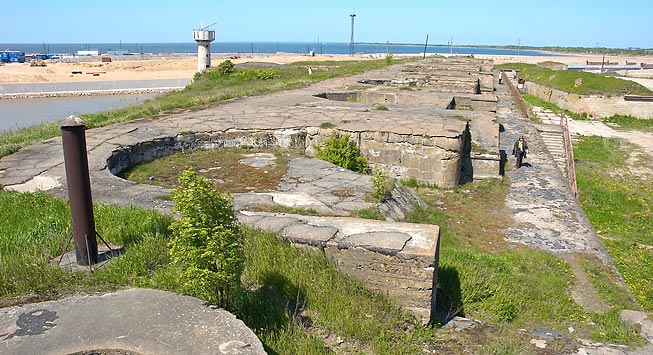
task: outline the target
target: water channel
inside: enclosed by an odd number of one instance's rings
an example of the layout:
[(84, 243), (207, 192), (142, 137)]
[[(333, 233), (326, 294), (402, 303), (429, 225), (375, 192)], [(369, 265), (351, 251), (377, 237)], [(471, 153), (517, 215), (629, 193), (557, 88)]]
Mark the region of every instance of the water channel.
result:
[(0, 99), (0, 132), (4, 132), (25, 127), (53, 121), (59, 121), (71, 115), (77, 115), (101, 112), (122, 108), (154, 98), (157, 94), (123, 94), (121, 95), (109, 95), (74, 97), (33, 98), (25, 99)]

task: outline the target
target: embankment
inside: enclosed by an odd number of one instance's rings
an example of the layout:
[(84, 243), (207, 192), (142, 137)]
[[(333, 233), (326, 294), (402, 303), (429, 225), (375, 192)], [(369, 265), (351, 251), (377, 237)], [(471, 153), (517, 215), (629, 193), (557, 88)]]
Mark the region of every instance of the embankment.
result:
[(90, 82), (65, 82), (55, 83), (51, 82), (43, 83), (18, 83), (0, 84), (0, 99), (31, 98), (56, 97), (82, 96), (134, 94), (160, 93), (183, 88), (191, 82), (191, 78), (184, 78), (180, 79), (161, 79), (139, 80), (100, 81)]
[(605, 117), (609, 117), (615, 115), (630, 115), (636, 117), (653, 119), (653, 102), (633, 101), (628, 101), (624, 100), (624, 96), (619, 96), (611, 97), (599, 95), (582, 95), (563, 91), (546, 86), (527, 81), (524, 85), (523, 89), (526, 93), (537, 96), (562, 108), (577, 113), (586, 113), (596, 118)]

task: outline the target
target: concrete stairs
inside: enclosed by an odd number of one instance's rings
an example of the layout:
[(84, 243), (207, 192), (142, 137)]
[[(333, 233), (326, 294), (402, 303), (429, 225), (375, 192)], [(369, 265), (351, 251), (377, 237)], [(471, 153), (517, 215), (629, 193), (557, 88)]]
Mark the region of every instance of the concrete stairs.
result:
[(560, 170), (567, 178), (567, 159), (565, 147), (565, 143), (563, 131), (560, 125), (560, 117), (551, 111), (537, 107), (533, 107), (533, 113), (536, 114), (542, 123), (537, 128), (546, 147), (546, 148), (550, 153)]
[(538, 127), (542, 139), (547, 149), (553, 158), (559, 168), (566, 177), (567, 174), (567, 159), (565, 147), (565, 143), (562, 128), (561, 126), (547, 125), (541, 125)]

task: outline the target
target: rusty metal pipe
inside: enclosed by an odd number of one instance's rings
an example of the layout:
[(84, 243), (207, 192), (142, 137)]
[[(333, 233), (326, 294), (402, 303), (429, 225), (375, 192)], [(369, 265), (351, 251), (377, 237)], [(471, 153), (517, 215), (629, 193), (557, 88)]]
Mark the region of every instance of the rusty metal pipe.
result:
[(77, 262), (80, 265), (92, 265), (97, 264), (99, 260), (92, 201), (85, 133), (85, 122), (77, 117), (70, 116), (59, 124), (61, 128), (66, 175), (73, 227), (73, 232)]

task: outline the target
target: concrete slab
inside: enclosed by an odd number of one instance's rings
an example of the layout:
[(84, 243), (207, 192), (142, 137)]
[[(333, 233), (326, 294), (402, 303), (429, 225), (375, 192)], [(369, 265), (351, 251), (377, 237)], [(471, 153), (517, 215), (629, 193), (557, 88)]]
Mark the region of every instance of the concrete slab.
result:
[(334, 238), (339, 229), (329, 226), (319, 226), (302, 223), (296, 223), (298, 224), (293, 224), (286, 227), (280, 231), (280, 235), (296, 243), (305, 244), (313, 246), (319, 246), (323, 247), (326, 246), (327, 242)]
[(373, 251), (388, 255), (394, 255), (403, 249), (407, 242), (412, 238), (409, 234), (398, 232), (365, 232), (367, 233), (362, 233), (350, 235), (342, 240), (341, 245), (346, 245), (350, 247), (361, 247)]
[(266, 353), (261, 342), (243, 322), (225, 310), (211, 308), (198, 299), (169, 292), (146, 289), (130, 289), (102, 295), (78, 296), (56, 301), (38, 303), (0, 309), (0, 352), (7, 355), (32, 354), (54, 355), (69, 354), (85, 350), (102, 349), (121, 349), (144, 355), (151, 354), (187, 355), (222, 354), (261, 355)]

